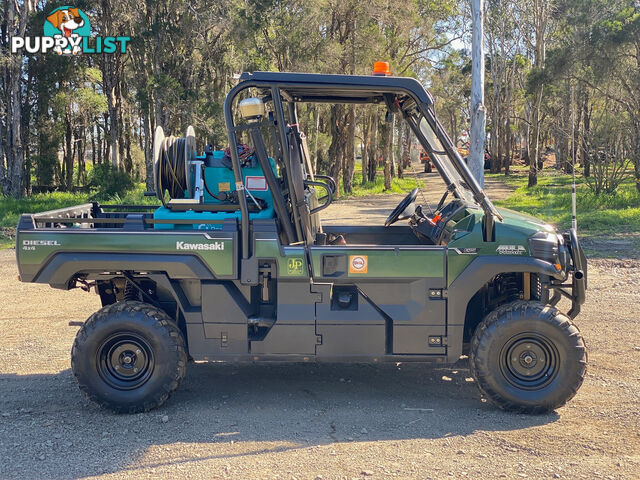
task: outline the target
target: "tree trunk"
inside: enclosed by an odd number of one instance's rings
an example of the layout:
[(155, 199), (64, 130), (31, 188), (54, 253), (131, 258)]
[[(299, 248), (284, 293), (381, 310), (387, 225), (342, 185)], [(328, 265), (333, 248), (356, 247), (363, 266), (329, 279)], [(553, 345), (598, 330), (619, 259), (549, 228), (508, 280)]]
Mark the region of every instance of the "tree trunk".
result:
[(363, 185), (367, 182), (368, 174), (368, 152), (369, 152), (371, 137), (370, 139), (371, 125), (371, 117), (370, 112), (366, 111), (361, 115), (362, 119), (362, 123), (361, 127), (362, 135), (361, 160), (361, 170), (362, 174), (361, 183)]
[(337, 187), (336, 196), (340, 197), (340, 178), (342, 174), (344, 154), (344, 131), (345, 105), (332, 105), (330, 110), (331, 142), (328, 153), (330, 165), (330, 175), (337, 181)]
[[(3, 82), (7, 93), (6, 114), (6, 146), (5, 153), (7, 161), (5, 175), (3, 189), (6, 194), (16, 197), (24, 196), (24, 188), (23, 184), (25, 156), (22, 129), (23, 125), (22, 116), (22, 103), (21, 86), (23, 62), (23, 55), (9, 55), (4, 58), (6, 63)], [(6, 38), (9, 46), (14, 36), (24, 36), (29, 18), (29, 14), (36, 5), (31, 2), (18, 2), (8, 1), (5, 5), (3, 33)], [(5, 159), (0, 158), (0, 163)]]
[[(116, 168), (120, 168), (120, 147), (119, 142), (121, 134), (120, 130), (121, 110), (121, 81), (122, 71), (121, 54), (118, 49), (114, 54), (104, 56), (101, 60), (102, 82), (103, 90), (107, 100), (107, 110), (109, 122), (108, 133), (104, 134), (109, 144), (112, 167)], [(114, 25), (114, 20), (117, 10), (110, 0), (100, 0), (101, 11), (100, 21), (104, 30), (110, 32), (115, 30)], [(105, 122), (105, 133), (107, 126)], [(105, 156), (105, 161), (108, 157), (109, 156)]]
[(411, 162), (411, 129), (408, 122), (404, 122), (401, 124), (402, 132), (402, 154), (400, 164), (401, 166), (408, 167)]
[(375, 182), (377, 173), (378, 157), (379, 113), (379, 109), (374, 107), (373, 111), (370, 118), (371, 126), (370, 124), (371, 139), (368, 151), (368, 182)]
[[(120, 163), (119, 152), (119, 146), (118, 139), (119, 135), (118, 114), (117, 102), (115, 88), (113, 86), (107, 90), (107, 102), (109, 126), (106, 137), (111, 158), (111, 163), (114, 168), (118, 168)], [(105, 158), (109, 157), (108, 153)]]
[(383, 142), (384, 176), (384, 190), (391, 190), (391, 179), (392, 175), (391, 170), (392, 141), (395, 116), (391, 114), (391, 121), (389, 122), (385, 121), (383, 125), (383, 132), (382, 136)]
[(590, 126), (591, 112), (588, 106), (589, 102), (589, 93), (586, 87), (584, 93), (583, 112), (582, 135), (582, 140), (580, 144), (584, 169), (584, 175), (587, 179), (590, 175), (590, 170), (591, 164), (589, 154)]
[(530, 166), (531, 156), (531, 110), (530, 105), (526, 104), (525, 107), (525, 119), (526, 123), (525, 134), (525, 149), (523, 157), (524, 162), (526, 166)]
[(396, 128), (395, 115), (392, 115), (390, 146), (391, 173), (391, 177), (400, 176), (397, 170), (396, 153), (396, 147), (395, 149), (396, 141)]
[(148, 111), (142, 114), (143, 125), (144, 143), (145, 165), (146, 168), (145, 181), (147, 191), (154, 191), (155, 187), (154, 182), (154, 172), (153, 174), (154, 162), (153, 155), (150, 147), (152, 139), (151, 119)]
[(506, 143), (505, 148), (506, 154), (504, 164), (505, 175), (509, 174), (510, 166), (512, 162), (513, 148), (513, 133), (511, 127), (511, 122), (510, 115), (507, 115), (506, 132), (506, 140), (505, 138)]
[(121, 158), (126, 172), (132, 175), (135, 175), (133, 161), (131, 154), (131, 136), (132, 126), (130, 122), (131, 120), (128, 110), (125, 115), (123, 111), (122, 119), (120, 123), (124, 129), (122, 133), (120, 142), (121, 146)]
[[(549, 8), (549, 0), (534, 0), (534, 12), (535, 38), (536, 42), (535, 47), (534, 67), (541, 72), (544, 68), (546, 53), (545, 39)], [(533, 109), (533, 132), (531, 141), (533, 145), (530, 153), (534, 155), (530, 162), (528, 185), (530, 187), (537, 185), (537, 174), (539, 158), (540, 140), (540, 113), (544, 87), (543, 83), (539, 83), (535, 89)]]
[(570, 141), (569, 134), (571, 126), (570, 103), (570, 98), (569, 94), (568, 81), (565, 81), (565, 88), (562, 94), (562, 113), (556, 124), (556, 168), (566, 171), (570, 155), (569, 148)]
[(640, 192), (640, 117), (636, 113), (636, 118), (633, 119), (633, 127), (634, 143), (635, 147), (632, 151), (630, 156), (634, 167), (635, 187), (639, 194)]
[(345, 134), (346, 145), (345, 145), (343, 178), (344, 194), (350, 194), (354, 190), (352, 185), (355, 166), (355, 105), (349, 105), (346, 117), (346, 122), (347, 122)]
[(485, 70), (483, 25), (484, 21), (484, 3), (480, 0), (472, 0), (473, 25), (472, 34), (472, 78), (471, 101), (471, 123), (470, 150), (468, 158), (468, 166), (481, 188), (484, 188), (484, 154), (486, 111), (484, 103), (484, 84)]
[[(0, 193), (7, 193), (5, 189), (6, 176), (5, 161), (4, 134), (3, 131), (3, 125), (0, 121)], [(5, 107), (4, 102), (1, 98), (0, 101), (0, 109), (4, 110)]]
[(8, 148), (7, 163), (8, 176), (7, 180), (7, 193), (12, 196), (16, 197), (20, 197), (24, 195), (23, 183), (24, 165), (24, 146), (22, 140), (22, 116), (20, 83), (21, 77), (21, 56), (13, 56), (10, 60), (9, 73), (9, 97), (8, 108), (9, 116), (8, 120), (7, 139)]
[(87, 143), (88, 129), (83, 126), (80, 129), (80, 141), (78, 147), (79, 181), (79, 185), (87, 185), (86, 160), (86, 153)]
[(64, 168), (65, 175), (64, 184), (66, 190), (71, 191), (73, 186), (73, 163), (74, 158), (73, 145), (73, 134), (72, 130), (70, 106), (68, 104), (65, 113), (65, 143)]
[(536, 89), (535, 98), (535, 105), (533, 109), (532, 129), (530, 141), (531, 141), (530, 152), (531, 156), (529, 166), (528, 186), (531, 187), (537, 185), (537, 176), (538, 166), (540, 155), (539, 157), (540, 117), (540, 104), (542, 99), (543, 89), (541, 85), (540, 87)]
[(321, 125), (320, 121), (321, 117), (320, 112), (320, 107), (317, 105), (315, 105), (316, 111), (315, 109), (316, 121), (316, 129), (314, 143), (314, 153), (313, 164), (314, 172), (318, 172), (319, 158), (319, 148), (318, 144), (320, 131), (320, 125)]

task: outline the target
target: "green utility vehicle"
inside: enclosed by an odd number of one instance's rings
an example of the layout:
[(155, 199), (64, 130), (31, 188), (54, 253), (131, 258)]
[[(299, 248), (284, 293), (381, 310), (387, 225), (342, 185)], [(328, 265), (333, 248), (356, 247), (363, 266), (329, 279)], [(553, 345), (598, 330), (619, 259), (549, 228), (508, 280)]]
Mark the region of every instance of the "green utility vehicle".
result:
[[(184, 137), (165, 137), (160, 127), (154, 138), (156, 194), (162, 205), (155, 207), (88, 204), (43, 213), (22, 215), (18, 225), (16, 253), (21, 281), (51, 284), (54, 288), (96, 290), (104, 306), (81, 326), (72, 349), (72, 368), (81, 390), (94, 402), (119, 412), (140, 412), (163, 404), (185, 375), (188, 359), (219, 362), (454, 362), (468, 354), (471, 371), (482, 393), (500, 408), (535, 413), (557, 408), (573, 397), (584, 379), (587, 356), (583, 339), (572, 322), (585, 298), (587, 266), (574, 229), (563, 234), (536, 218), (494, 207), (474, 178), (435, 116), (432, 97), (416, 79), (385, 76), (358, 76), (257, 72), (242, 74), (223, 105), (230, 149), (225, 152), (208, 149), (198, 156), (192, 127)], [(382, 225), (322, 226), (319, 212), (330, 203), (337, 184), (332, 178), (314, 174), (297, 117), (297, 104), (306, 102), (378, 104), (407, 122), (447, 186), (437, 207), (416, 204), (417, 188), (402, 201)], [(564, 296), (571, 304), (566, 316), (555, 307)]]

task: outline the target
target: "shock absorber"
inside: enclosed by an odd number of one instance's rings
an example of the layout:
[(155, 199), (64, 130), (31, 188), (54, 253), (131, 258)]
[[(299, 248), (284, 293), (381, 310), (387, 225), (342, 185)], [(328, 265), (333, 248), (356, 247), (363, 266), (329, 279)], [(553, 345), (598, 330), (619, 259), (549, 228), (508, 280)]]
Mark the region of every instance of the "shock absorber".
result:
[(140, 301), (140, 293), (138, 289), (129, 281), (126, 281), (123, 297), (123, 300), (126, 301), (130, 300), (133, 301)]

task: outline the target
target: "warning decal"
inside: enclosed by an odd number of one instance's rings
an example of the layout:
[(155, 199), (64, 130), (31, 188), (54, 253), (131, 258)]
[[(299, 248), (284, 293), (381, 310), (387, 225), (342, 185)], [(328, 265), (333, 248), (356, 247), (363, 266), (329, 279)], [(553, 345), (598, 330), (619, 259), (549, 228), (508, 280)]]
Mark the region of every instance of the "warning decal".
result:
[(260, 191), (267, 191), (268, 187), (266, 182), (266, 178), (263, 176), (247, 176), (245, 180), (247, 190)]
[(349, 273), (364, 274), (368, 273), (368, 256), (364, 255), (349, 255)]

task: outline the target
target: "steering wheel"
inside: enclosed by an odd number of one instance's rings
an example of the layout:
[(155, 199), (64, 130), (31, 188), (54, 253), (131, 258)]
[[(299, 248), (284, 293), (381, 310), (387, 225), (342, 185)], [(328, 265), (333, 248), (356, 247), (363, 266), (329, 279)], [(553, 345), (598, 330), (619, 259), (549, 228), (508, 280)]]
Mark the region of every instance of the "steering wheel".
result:
[(401, 219), (407, 218), (411, 215), (406, 215), (401, 218), (401, 216), (409, 206), (413, 204), (416, 200), (419, 189), (418, 188), (414, 188), (397, 206), (391, 213), (387, 218), (384, 224), (385, 228), (389, 226)]

